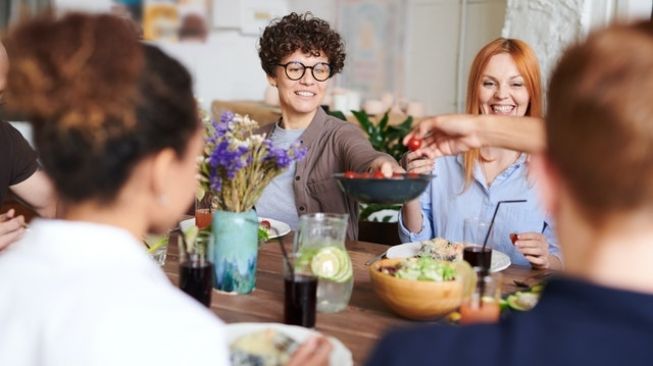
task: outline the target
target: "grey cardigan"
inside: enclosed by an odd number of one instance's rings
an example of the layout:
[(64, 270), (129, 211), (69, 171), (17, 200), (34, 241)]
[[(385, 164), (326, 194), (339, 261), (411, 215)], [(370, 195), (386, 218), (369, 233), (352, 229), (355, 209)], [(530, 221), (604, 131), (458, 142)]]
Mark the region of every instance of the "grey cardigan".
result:
[[(379, 157), (393, 158), (389, 155), (374, 150), (362, 130), (350, 123), (341, 120), (325, 113), (322, 108), (318, 108), (314, 118), (299, 139), (300, 143), (308, 149), (306, 157), (296, 165), (296, 171), (293, 186), (297, 211), (298, 215), (317, 212), (334, 213), (349, 213), (349, 223), (347, 233), (347, 239), (356, 240), (358, 233), (358, 203), (341, 191), (333, 177), (334, 173), (349, 171), (367, 171), (372, 161)], [(276, 124), (272, 123), (261, 128), (261, 132), (270, 133)]]

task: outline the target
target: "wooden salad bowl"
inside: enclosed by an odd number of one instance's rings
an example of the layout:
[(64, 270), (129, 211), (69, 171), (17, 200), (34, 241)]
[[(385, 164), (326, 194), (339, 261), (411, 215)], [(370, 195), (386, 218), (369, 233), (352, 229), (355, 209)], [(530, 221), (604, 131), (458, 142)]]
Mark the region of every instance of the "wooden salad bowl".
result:
[(375, 262), (369, 266), (369, 272), (374, 291), (377, 295), (389, 308), (402, 317), (415, 320), (433, 320), (441, 317), (457, 309), (461, 304), (464, 293), (468, 293), (473, 287), (474, 273), (466, 262), (453, 262), (457, 272), (456, 280), (443, 282), (409, 280), (395, 277), (379, 271), (380, 267), (396, 266), (402, 259), (383, 259)]

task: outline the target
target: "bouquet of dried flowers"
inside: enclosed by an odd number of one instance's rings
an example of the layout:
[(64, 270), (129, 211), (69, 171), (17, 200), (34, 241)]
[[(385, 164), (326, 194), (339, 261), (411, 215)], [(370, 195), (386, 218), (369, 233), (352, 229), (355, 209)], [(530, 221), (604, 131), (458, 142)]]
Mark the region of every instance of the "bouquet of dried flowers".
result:
[(206, 130), (206, 139), (204, 152), (200, 162), (200, 189), (198, 193), (198, 199), (208, 192), (213, 195), (213, 205), (215, 209), (234, 212), (244, 212), (251, 209), (271, 180), (281, 173), (295, 161), (301, 160), (306, 155), (306, 149), (298, 144), (293, 144), (287, 149), (280, 148), (273, 146), (272, 142), (262, 134), (254, 133), (259, 124), (247, 116), (243, 116), (229, 112), (224, 112), (218, 121), (210, 120), (205, 112), (201, 114)]

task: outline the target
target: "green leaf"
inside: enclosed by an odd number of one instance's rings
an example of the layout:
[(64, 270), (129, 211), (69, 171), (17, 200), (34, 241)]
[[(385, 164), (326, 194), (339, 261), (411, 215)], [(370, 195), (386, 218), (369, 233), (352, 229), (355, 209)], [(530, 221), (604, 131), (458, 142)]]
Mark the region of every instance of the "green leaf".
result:
[(347, 121), (347, 119), (344, 113), (340, 111), (335, 110), (333, 111), (329, 111), (328, 114), (339, 119), (344, 120), (342, 121)]
[(400, 130), (401, 129), (406, 129), (408, 132), (412, 126), (413, 118), (412, 116), (408, 116), (406, 120), (399, 125)]
[(359, 219), (363, 221), (369, 221), (370, 215), (376, 212), (387, 209), (390, 210), (394, 210), (398, 211), (401, 207), (401, 205), (383, 204), (368, 204), (360, 211)]
[(366, 132), (369, 136), (376, 132), (376, 129), (374, 125), (370, 120), (369, 117), (365, 111), (354, 111), (352, 110), (353, 115), (354, 115), (358, 122)]
[(379, 128), (382, 132), (385, 129), (388, 124), (389, 120), (389, 116), (390, 110), (387, 110), (381, 119), (379, 123)]

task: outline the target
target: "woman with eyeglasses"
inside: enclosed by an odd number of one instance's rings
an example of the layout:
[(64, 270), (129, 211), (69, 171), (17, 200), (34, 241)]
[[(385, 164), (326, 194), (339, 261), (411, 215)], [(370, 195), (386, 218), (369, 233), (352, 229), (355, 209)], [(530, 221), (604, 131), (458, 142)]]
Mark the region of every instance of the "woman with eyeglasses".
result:
[(269, 83), (278, 90), (282, 116), (279, 121), (264, 128), (276, 146), (288, 147), (295, 142), (309, 149), (306, 157), (270, 183), (256, 205), (257, 215), (287, 222), (293, 229), (297, 228), (300, 215), (314, 212), (349, 213), (348, 239), (356, 239), (358, 230), (358, 203), (341, 192), (333, 178), (334, 173), (349, 171), (372, 171), (381, 170), (385, 176), (390, 176), (393, 171), (404, 171), (391, 156), (374, 150), (362, 131), (354, 125), (328, 115), (320, 108), (331, 77), (342, 70), (345, 58), (344, 45), (339, 34), (330, 28), (327, 22), (308, 13), (300, 14), (293, 13), (272, 22), (264, 31), (259, 41), (259, 57)]

